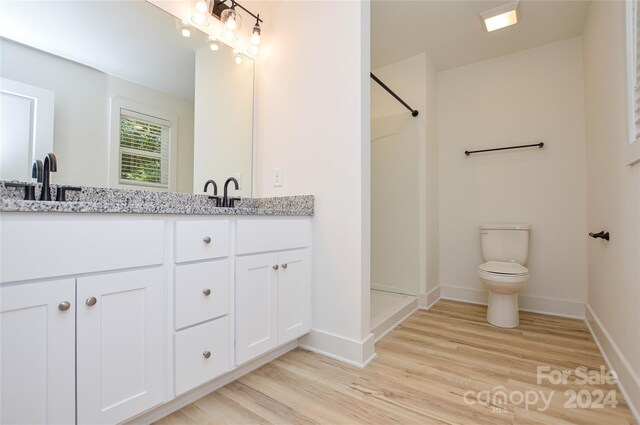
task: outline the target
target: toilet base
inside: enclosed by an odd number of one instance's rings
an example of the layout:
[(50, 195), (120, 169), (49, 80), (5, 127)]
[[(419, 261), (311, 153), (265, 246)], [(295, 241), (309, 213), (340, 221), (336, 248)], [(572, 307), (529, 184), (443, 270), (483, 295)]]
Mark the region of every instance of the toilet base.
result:
[(504, 294), (489, 292), (487, 316), (487, 321), (494, 326), (505, 328), (514, 328), (519, 326), (518, 294)]

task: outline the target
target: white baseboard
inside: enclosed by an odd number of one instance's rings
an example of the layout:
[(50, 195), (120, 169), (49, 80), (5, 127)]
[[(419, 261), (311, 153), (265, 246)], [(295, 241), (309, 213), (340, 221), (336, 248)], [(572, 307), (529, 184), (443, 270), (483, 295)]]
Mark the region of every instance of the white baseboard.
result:
[(394, 286), (375, 283), (372, 282), (370, 288), (370, 289), (375, 290), (400, 294), (414, 296), (416, 296), (415, 292), (411, 294), (411, 291), (405, 290), (401, 288), (395, 287)]
[[(571, 318), (584, 319), (585, 315), (584, 303), (574, 301), (543, 298), (524, 295), (520, 295), (518, 299), (520, 310), (538, 313)], [(488, 293), (486, 290), (440, 285), (440, 295), (442, 299), (446, 299), (486, 305)]]
[(438, 286), (425, 294), (420, 294), (418, 300), (418, 308), (420, 309), (427, 310), (431, 308), (441, 297), (441, 288), (442, 287)]
[(298, 346), (298, 341), (295, 340), (291, 342), (242, 365), (230, 372), (216, 379), (198, 387), (163, 404), (131, 419), (125, 422), (127, 424), (150, 424), (161, 419), (178, 410), (190, 404), (216, 390), (238, 379), (265, 364), (270, 362), (292, 350)]
[(363, 368), (373, 360), (376, 356), (374, 347), (375, 337), (371, 332), (364, 341), (357, 341), (327, 332), (312, 329), (309, 334), (299, 340), (300, 347), (351, 365)]
[(418, 309), (418, 303), (416, 298), (413, 298), (400, 309), (385, 319), (380, 323), (371, 329), (371, 330), (374, 335), (376, 343), (378, 341), (397, 326), (405, 320)]
[(618, 386), (629, 407), (637, 422), (640, 423), (640, 379), (630, 364), (597, 316), (587, 303), (585, 322), (589, 328), (594, 339), (608, 367), (615, 372), (618, 378)]

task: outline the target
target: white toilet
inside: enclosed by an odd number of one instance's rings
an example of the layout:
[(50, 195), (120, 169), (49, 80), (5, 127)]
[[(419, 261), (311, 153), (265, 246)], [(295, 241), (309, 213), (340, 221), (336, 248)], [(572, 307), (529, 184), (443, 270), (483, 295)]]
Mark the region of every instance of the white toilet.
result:
[(478, 267), (478, 274), (482, 282), (489, 291), (487, 321), (496, 326), (506, 328), (513, 328), (519, 325), (518, 293), (523, 289), (529, 279), (529, 272), (525, 266), (527, 261), (530, 226), (521, 224), (489, 224), (480, 226), (480, 231), (483, 255), (485, 262)]

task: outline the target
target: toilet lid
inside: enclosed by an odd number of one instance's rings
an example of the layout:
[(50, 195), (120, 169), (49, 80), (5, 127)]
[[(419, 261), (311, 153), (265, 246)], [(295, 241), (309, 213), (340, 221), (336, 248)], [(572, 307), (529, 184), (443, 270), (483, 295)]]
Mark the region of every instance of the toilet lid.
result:
[(486, 272), (499, 274), (512, 275), (523, 275), (528, 273), (528, 269), (520, 264), (513, 262), (507, 262), (489, 261), (479, 266), (480, 269)]

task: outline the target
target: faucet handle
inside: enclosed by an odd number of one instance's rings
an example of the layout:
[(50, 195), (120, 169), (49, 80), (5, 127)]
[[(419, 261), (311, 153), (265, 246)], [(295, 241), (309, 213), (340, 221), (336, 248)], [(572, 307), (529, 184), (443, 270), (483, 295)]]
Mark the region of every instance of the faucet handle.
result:
[(57, 188), (56, 201), (61, 202), (66, 202), (66, 192), (69, 191), (75, 191), (79, 192), (82, 190), (80, 187), (68, 186), (58, 186)]
[(237, 201), (241, 201), (241, 198), (237, 197), (234, 197), (229, 199), (229, 206), (230, 208), (234, 208), (235, 206), (235, 202)]
[(4, 183), (5, 187), (9, 187), (24, 188), (24, 200), (35, 200), (35, 186), (31, 184), (25, 183), (18, 183), (6, 182)]

